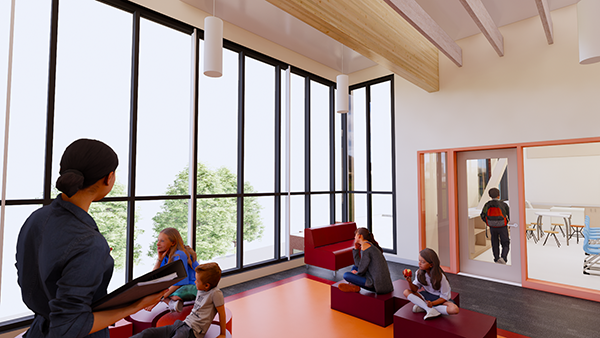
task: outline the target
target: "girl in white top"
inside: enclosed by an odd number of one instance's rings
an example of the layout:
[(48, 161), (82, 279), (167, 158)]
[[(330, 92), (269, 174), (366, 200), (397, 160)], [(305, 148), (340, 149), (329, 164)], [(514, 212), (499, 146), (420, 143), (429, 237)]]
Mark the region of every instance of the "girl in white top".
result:
[[(426, 248), (419, 253), (419, 268), (415, 280), (411, 281), (410, 276), (405, 276), (410, 288), (404, 291), (404, 296), (414, 304), (413, 308), (413, 312), (427, 312), (424, 319), (434, 318), (441, 314), (450, 315), (459, 314), (459, 308), (451, 299), (451, 289), (445, 274), (441, 268), (438, 256), (432, 249)], [(424, 290), (417, 292), (421, 287)]]

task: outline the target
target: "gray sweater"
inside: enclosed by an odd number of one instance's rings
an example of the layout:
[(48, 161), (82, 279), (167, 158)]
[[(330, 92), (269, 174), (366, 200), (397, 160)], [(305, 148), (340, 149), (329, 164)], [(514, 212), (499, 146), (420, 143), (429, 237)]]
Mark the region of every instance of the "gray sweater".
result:
[(393, 291), (393, 285), (387, 263), (382, 253), (378, 248), (371, 244), (371, 246), (365, 250), (361, 252), (361, 250), (353, 249), (353, 255), (355, 264), (358, 268), (358, 275), (366, 277), (366, 287), (369, 288), (374, 289), (376, 293), (381, 294), (388, 293)]

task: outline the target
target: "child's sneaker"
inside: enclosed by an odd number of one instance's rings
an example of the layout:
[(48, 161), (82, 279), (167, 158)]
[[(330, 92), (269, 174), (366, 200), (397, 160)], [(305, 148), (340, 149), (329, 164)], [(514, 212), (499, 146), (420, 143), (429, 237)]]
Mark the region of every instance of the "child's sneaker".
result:
[(436, 308), (431, 308), (425, 316), (424, 315), (424, 320), (437, 317), (441, 315), (442, 314), (435, 309)]
[(358, 292), (360, 291), (360, 287), (359, 286), (347, 283), (342, 283), (337, 287), (343, 292)]
[(170, 312), (175, 312), (179, 313), (182, 312), (183, 306), (183, 302), (180, 300), (170, 300), (169, 303), (169, 308)]
[(425, 310), (417, 305), (414, 305), (412, 311), (414, 312), (412, 313), (426, 312)]

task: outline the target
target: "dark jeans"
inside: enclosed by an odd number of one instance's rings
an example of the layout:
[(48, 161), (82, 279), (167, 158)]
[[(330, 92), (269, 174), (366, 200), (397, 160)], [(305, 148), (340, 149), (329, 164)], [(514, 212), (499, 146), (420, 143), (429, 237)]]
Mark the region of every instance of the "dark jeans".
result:
[(134, 338), (172, 338), (195, 338), (195, 336), (192, 329), (180, 320), (176, 320), (174, 324), (166, 326), (158, 327), (154, 327), (148, 328), (137, 334), (131, 337)]
[[(343, 276), (344, 279), (350, 283), (357, 285), (367, 290), (375, 292), (374, 289), (365, 286), (366, 282), (366, 277), (360, 276), (358, 274), (354, 274), (351, 272), (345, 272)], [(353, 265), (352, 270), (358, 270), (358, 266), (354, 266)]]
[[(509, 252), (510, 241), (508, 233), (508, 226), (498, 228), (490, 227), (490, 231), (492, 250), (494, 258), (494, 261), (497, 261), (501, 256), (507, 263), (508, 261), (507, 257)], [(502, 251), (500, 255), (500, 245), (502, 246)]]

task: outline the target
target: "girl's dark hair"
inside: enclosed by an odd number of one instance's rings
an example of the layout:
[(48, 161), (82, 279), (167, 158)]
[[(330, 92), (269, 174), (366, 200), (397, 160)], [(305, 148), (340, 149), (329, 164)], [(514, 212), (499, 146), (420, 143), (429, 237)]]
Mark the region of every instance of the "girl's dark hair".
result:
[(365, 240), (369, 242), (379, 249), (382, 253), (383, 251), (383, 250), (379, 245), (378, 243), (374, 238), (373, 234), (366, 228), (362, 227), (363, 228), (359, 228), (355, 231), (355, 235), (358, 234), (362, 235), (364, 239)]
[(117, 169), (118, 163), (118, 156), (111, 147), (100, 141), (88, 139), (79, 139), (70, 144), (65, 150), (62, 156), (60, 164), (60, 176), (57, 180), (56, 185), (57, 189), (71, 197), (80, 190), (91, 186), (101, 179)]
[[(430, 279), (432, 286), (435, 290), (440, 290), (442, 277), (445, 273), (441, 268), (439, 258), (435, 251), (429, 248), (424, 248), (426, 249), (421, 250), (419, 254), (425, 261), (431, 265), (430, 274)], [(417, 278), (419, 282), (423, 285), (427, 285), (425, 274), (426, 274), (426, 271), (419, 269), (417, 273)]]

